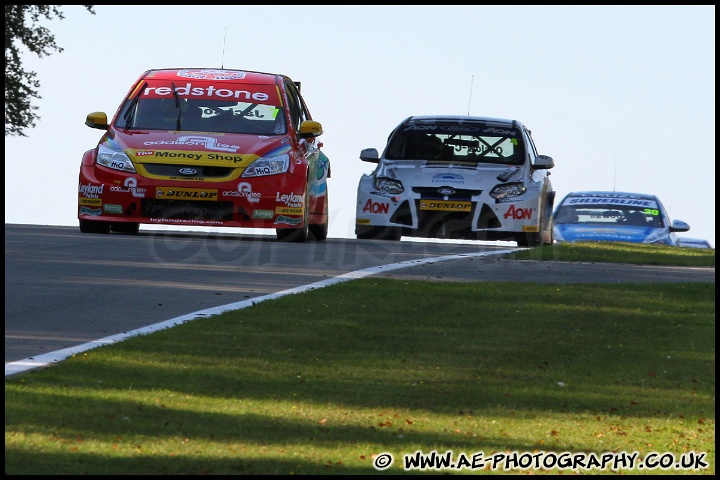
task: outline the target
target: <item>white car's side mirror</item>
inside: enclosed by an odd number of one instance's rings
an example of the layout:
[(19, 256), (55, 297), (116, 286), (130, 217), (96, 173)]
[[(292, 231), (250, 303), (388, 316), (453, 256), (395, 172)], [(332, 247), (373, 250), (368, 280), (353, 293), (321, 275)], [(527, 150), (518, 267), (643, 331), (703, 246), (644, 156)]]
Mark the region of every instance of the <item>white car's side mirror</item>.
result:
[(379, 163), (379, 154), (377, 149), (373, 148), (366, 148), (362, 150), (361, 149), (360, 158), (363, 161), (374, 163)]
[(554, 168), (554, 161), (552, 157), (545, 155), (538, 155), (532, 168), (539, 169), (550, 169)]

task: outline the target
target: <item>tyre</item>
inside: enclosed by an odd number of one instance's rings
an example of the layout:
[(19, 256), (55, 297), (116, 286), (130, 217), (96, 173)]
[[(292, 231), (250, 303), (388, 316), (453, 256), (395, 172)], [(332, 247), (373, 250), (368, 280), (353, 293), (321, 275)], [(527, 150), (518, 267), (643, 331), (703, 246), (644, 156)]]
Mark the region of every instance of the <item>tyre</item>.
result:
[(541, 245), (543, 242), (542, 233), (538, 232), (532, 232), (528, 233), (520, 233), (516, 235), (516, 242), (519, 247), (535, 247)]
[(111, 223), (110, 226), (110, 230), (114, 232), (123, 233), (131, 235), (137, 235), (139, 232), (139, 223)]
[(543, 244), (546, 245), (550, 245), (554, 244), (554, 233), (552, 227), (550, 227), (545, 235), (543, 235)]
[(327, 193), (326, 192), (324, 203), (324, 209), (323, 216), (325, 220), (322, 224), (309, 225), (310, 232), (316, 241), (322, 241), (326, 240), (328, 231), (329, 215), (329, 209)]
[(309, 228), (306, 222), (303, 227), (294, 229), (287, 228), (285, 229), (276, 229), (277, 240), (283, 242), (301, 243), (307, 241), (309, 234)]
[(547, 245), (552, 245), (554, 242), (554, 231), (553, 226), (554, 224), (552, 216), (554, 205), (555, 192), (551, 192), (548, 196), (543, 217), (542, 230), (542, 244)]
[(79, 226), (81, 233), (89, 233), (106, 234), (110, 232), (110, 224), (106, 222), (99, 221), (79, 220)]
[(392, 227), (356, 227), (356, 235), (357, 239), (365, 239), (382, 240), (399, 241), (401, 238), (401, 232), (400, 228)]

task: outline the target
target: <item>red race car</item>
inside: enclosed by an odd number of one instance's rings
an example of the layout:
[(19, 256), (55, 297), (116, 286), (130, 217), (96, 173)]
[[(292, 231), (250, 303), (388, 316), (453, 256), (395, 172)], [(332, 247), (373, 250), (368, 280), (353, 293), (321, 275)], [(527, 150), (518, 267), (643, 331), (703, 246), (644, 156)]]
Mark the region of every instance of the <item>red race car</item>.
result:
[(322, 145), (317, 138), (323, 133), (321, 124), (313, 120), (301, 94), (299, 84), (284, 75), (241, 70), (179, 68), (148, 70), (133, 84), (109, 124), (105, 112), (90, 113), (85, 122), (87, 126), (105, 131), (97, 146), (83, 155), (78, 185), (78, 216), (80, 230), (85, 233), (138, 232), (139, 224), (259, 228), (274, 228), (280, 241), (303, 242), (309, 238), (326, 240), (328, 228), (327, 180), (330, 176), (330, 162), (320, 149)]

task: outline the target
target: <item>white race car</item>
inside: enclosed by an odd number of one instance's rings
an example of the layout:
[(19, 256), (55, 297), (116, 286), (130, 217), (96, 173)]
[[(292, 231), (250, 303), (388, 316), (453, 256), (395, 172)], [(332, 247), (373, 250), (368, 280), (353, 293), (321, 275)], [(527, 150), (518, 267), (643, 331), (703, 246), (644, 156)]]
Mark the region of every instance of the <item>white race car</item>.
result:
[(373, 172), (362, 176), (358, 184), (355, 233), (358, 239), (377, 239), (398, 240), (403, 236), (478, 240), (515, 241), (522, 247), (553, 243), (552, 218), (555, 193), (549, 179), (549, 170), (555, 166), (552, 157), (538, 154), (529, 130), (519, 121), (494, 118), (467, 116), (413, 116), (406, 119), (392, 131), (381, 158), (375, 148), (362, 149), (360, 160), (377, 164)]

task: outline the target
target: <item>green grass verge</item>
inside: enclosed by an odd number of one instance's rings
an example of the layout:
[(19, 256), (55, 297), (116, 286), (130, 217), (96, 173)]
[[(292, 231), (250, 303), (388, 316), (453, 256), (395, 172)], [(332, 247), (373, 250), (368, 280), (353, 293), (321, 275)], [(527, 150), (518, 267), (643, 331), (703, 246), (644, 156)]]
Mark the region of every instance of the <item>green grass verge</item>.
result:
[(706, 267), (715, 267), (715, 249), (703, 249), (688, 247), (674, 247), (663, 245), (652, 245), (617, 242), (573, 242), (571, 243), (557, 243), (515, 252), (504, 256), (507, 258), (523, 260), (574, 261), (606, 263), (620, 263), (654, 265)]
[[(704, 453), (709, 467), (703, 470), (549, 469), (480, 470), (485, 473), (652, 473), (715, 474), (715, 283), (538, 285), (526, 283), (436, 282), (365, 278), (273, 300), (90, 351), (53, 366), (5, 378), (5, 474), (418, 474), (418, 470), (403, 470), (403, 456), (417, 452), (490, 455), (500, 452), (638, 453), (641, 460), (653, 452), (674, 454)], [(374, 457), (387, 451), (396, 457), (391, 467), (381, 472), (373, 467)], [(427, 473), (477, 473), (470, 470), (427, 470)]]

